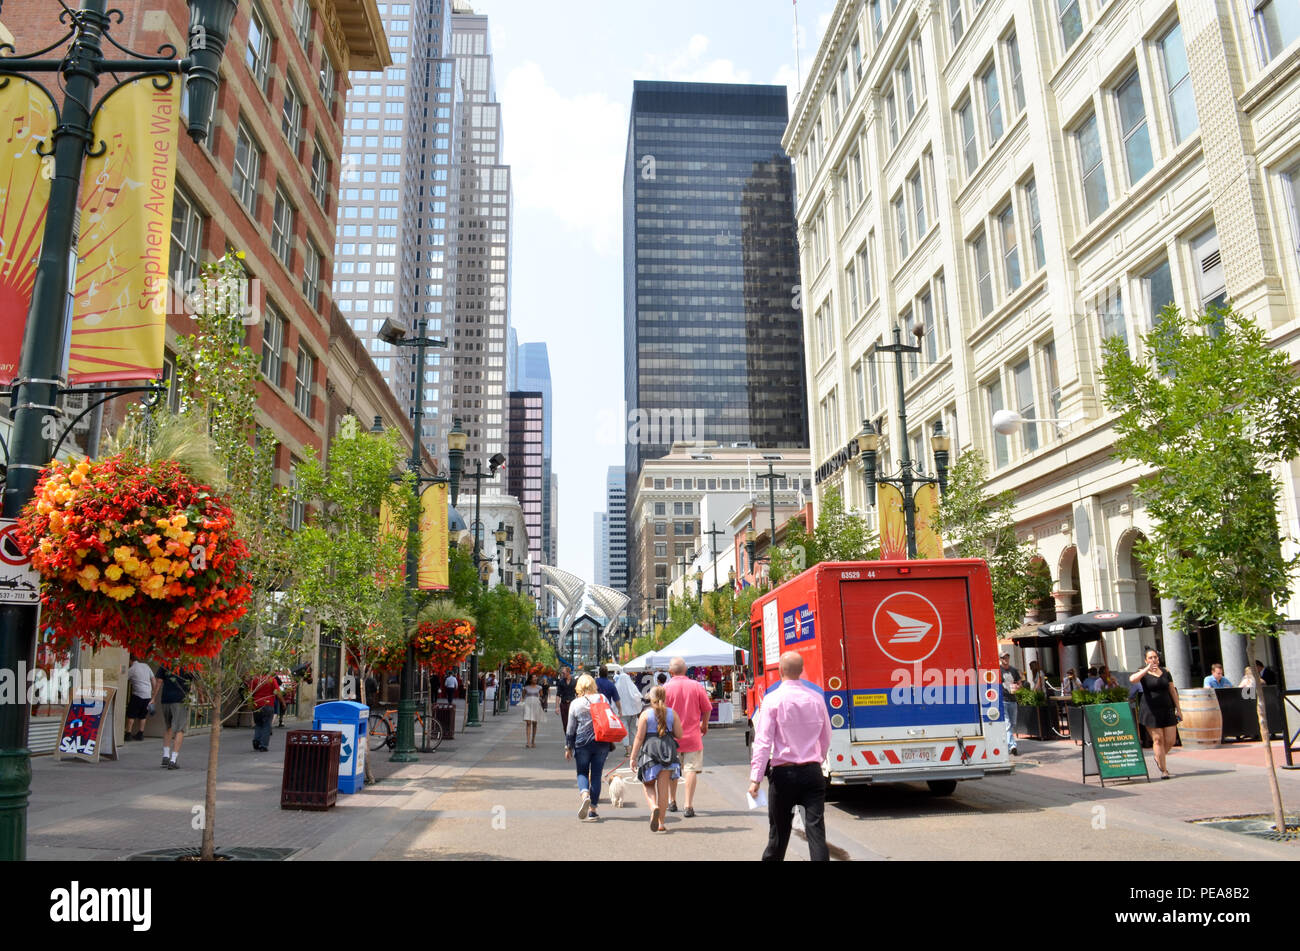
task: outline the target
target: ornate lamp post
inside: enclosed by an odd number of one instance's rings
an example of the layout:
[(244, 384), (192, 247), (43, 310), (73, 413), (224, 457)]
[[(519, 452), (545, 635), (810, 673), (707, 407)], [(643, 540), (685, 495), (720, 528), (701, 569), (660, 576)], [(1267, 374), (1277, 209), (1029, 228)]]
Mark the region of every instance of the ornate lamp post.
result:
[(702, 602), (702, 596), (703, 572), (701, 569), (697, 569), (694, 578), (697, 588), (697, 601)]
[[(188, 56), (180, 60), (170, 43), (159, 48), (157, 57), (141, 56), (118, 45), (109, 35), (113, 21), (122, 22), (121, 14), (106, 12), (106, 0), (84, 0), (77, 11), (61, 3), (60, 19), (69, 31), (56, 45), (31, 57), (0, 57), (0, 80), (28, 73), (55, 73), (64, 95), (60, 108), (40, 84), (31, 84), (51, 99), (57, 118), (46, 155), (52, 156), (51, 188), (19, 363), (10, 389), (13, 426), (8, 449), (2, 516), (15, 519), (30, 499), (42, 468), (52, 459), (54, 440), (43, 420), (58, 401), (69, 341), (67, 322), (78, 238), (78, 199), (87, 153), (100, 148), (103, 130), (93, 129), (94, 93), (102, 75), (125, 76), (111, 86), (101, 101), (126, 82), (149, 75), (160, 88), (172, 84), (175, 75), (186, 76), (189, 113), (188, 135), (199, 144), (207, 139), (215, 104), (221, 62), (237, 4), (236, 0), (189, 0)], [(31, 779), (30, 754), (26, 748), (27, 708), (19, 703), (0, 704), (0, 861), (25, 859), (28, 799)], [(0, 670), (30, 668), (37, 631), (38, 605), (7, 604), (0, 608)], [(110, 60), (103, 58), (104, 40), (135, 58)], [(66, 51), (57, 59), (36, 58), (67, 43)]]
[[(496, 453), (489, 460), (489, 472), (483, 473), (480, 462), (476, 460), (474, 474), (462, 472), (462, 478), (475, 480), (475, 498), (474, 539), (473, 559), (477, 569), (482, 571), (482, 527), (480, 518), (481, 498), (481, 488), (483, 480), (494, 478), (498, 470), (506, 464), (505, 454)], [(482, 726), (479, 711), (477, 692), (478, 662), (478, 643), (470, 656), (470, 679), (475, 689), (467, 691), (467, 710), (466, 727)], [(488, 565), (488, 574), (480, 576), (485, 588), (490, 574), (490, 559)], [(463, 459), (463, 444), (461, 450)]]
[(941, 421), (936, 421), (931, 441), (937, 472), (936, 478), (932, 478), (916, 474), (910, 451), (907, 426), (902, 354), (921, 352), (920, 345), (906, 345), (901, 342), (901, 331), (897, 326), (894, 330), (894, 344), (876, 347), (881, 352), (894, 352), (899, 403), (898, 417), (901, 440), (901, 457), (900, 470), (898, 476), (882, 476), (876, 470), (876, 456), (879, 446), (880, 435), (872, 421), (865, 420), (863, 431), (857, 438), (859, 449), (862, 453), (868, 506), (873, 506), (876, 486), (881, 483), (897, 485), (901, 488), (906, 529), (908, 557), (915, 558), (917, 554), (915, 527), (915, 504), (913, 486), (919, 484), (936, 484), (943, 493), (946, 489), (950, 441), (943, 429)]
[[(417, 503), (422, 485), (447, 481), (440, 477), (422, 477), (424, 373), (426, 351), (431, 348), (446, 348), (447, 339), (426, 337), (427, 320), (419, 317), (415, 322), (415, 336), (407, 338), (405, 329), (391, 318), (386, 318), (378, 334), (380, 339), (396, 347), (413, 347), (416, 352), (416, 381), (412, 449), (407, 465), (408, 472), (414, 475)], [(408, 642), (401, 678), (401, 690), (399, 699), (397, 732), (394, 751), (389, 760), (395, 762), (417, 762), (414, 741), (414, 724), (417, 663), (413, 643)], [(419, 504), (409, 521), (406, 565), (408, 600), (409, 606), (419, 586)]]
[(503, 521), (499, 521), (498, 528), (494, 533), (494, 537), (497, 547), (497, 559), (499, 584), (504, 584), (504, 547), (508, 534)]

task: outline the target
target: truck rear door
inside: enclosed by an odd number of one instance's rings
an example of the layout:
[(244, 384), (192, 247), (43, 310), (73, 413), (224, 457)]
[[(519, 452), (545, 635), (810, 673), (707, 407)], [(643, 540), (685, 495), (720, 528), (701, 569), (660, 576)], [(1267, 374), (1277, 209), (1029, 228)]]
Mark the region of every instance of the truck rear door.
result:
[[(852, 742), (892, 741), (982, 735), (977, 648), (970, 602), (970, 579), (959, 572), (949, 577), (899, 576), (894, 568), (862, 572), (863, 579), (839, 581)], [(922, 748), (916, 757), (927, 759)]]

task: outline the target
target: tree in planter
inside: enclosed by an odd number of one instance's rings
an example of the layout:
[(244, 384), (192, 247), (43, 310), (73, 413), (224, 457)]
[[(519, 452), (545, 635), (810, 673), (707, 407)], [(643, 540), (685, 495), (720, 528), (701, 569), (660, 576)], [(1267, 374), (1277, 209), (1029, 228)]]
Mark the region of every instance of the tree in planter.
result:
[(984, 559), (988, 565), (991, 578), (996, 629), (1000, 634), (1012, 631), (1021, 625), (1029, 608), (1042, 597), (1042, 576), (1030, 573), (1033, 548), (1016, 540), (1013, 511), (1014, 497), (1010, 490), (991, 497), (985, 492), (986, 464), (979, 450), (965, 450), (949, 471), (948, 486), (941, 499), (937, 522), (946, 547), (958, 557)]
[[(357, 666), (360, 702), (366, 703), (365, 681), (378, 664), (391, 663), (395, 643), (403, 650), (410, 634), (404, 619), (406, 604), (406, 532), (388, 527), (408, 525), (416, 503), (410, 474), (395, 482), (392, 476), (406, 454), (393, 431), (375, 435), (362, 429), (353, 417), (346, 417), (330, 446), (327, 467), (308, 449), (297, 473), (299, 502), (310, 507), (309, 516), (294, 537), (293, 549), (296, 581), (295, 628), (302, 630), (310, 623), (321, 623), (346, 632), (349, 656)], [(366, 759), (366, 783), (373, 783), (370, 760)]]
[(237, 712), (250, 678), (290, 667), (300, 644), (285, 633), (286, 608), (290, 599), (291, 557), (289, 522), (290, 498), (276, 483), (274, 459), (278, 443), (257, 428), (258, 382), (261, 378), (259, 354), (246, 345), (242, 292), (247, 278), (238, 252), (205, 267), (194, 304), (195, 332), (176, 341), (176, 379), (181, 415), (208, 438), (227, 502), (235, 512), (235, 525), (249, 550), (248, 573), (252, 597), (238, 634), (225, 642), (219, 655), (203, 660), (196, 669), (194, 685), (200, 701), (213, 705), (200, 858), (215, 859), (216, 788), (222, 725), (227, 717)]
[[(1183, 618), (1215, 618), (1246, 637), (1249, 663), (1254, 669), (1257, 637), (1275, 636), (1284, 619), (1277, 608), (1289, 600), (1298, 557), (1284, 556), (1278, 535), (1278, 481), (1273, 471), (1300, 454), (1300, 388), (1284, 350), (1271, 348), (1261, 327), (1231, 310), (1212, 309), (1210, 313), (1187, 318), (1172, 304), (1162, 312), (1152, 333), (1141, 338), (1145, 358), (1135, 360), (1118, 337), (1107, 341), (1102, 372), (1106, 407), (1116, 413), (1116, 457), (1141, 462), (1153, 470), (1139, 480), (1135, 490), (1153, 520), (1153, 531), (1135, 550), (1154, 585), (1182, 605)], [(1270, 742), (1264, 742), (1276, 829), (1286, 830), (1285, 816)], [(1269, 736), (1262, 690), (1256, 694), (1261, 737)]]

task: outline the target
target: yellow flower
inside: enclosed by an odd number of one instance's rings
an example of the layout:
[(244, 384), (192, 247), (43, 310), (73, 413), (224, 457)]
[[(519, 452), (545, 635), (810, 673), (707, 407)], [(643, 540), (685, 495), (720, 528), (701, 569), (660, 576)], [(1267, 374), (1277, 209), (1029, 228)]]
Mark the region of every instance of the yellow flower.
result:
[(170, 570), (172, 564), (171, 560), (165, 557), (155, 557), (151, 564), (152, 570), (160, 575), (165, 574)]
[(188, 517), (183, 513), (174, 516), (171, 520), (171, 524), (176, 527), (183, 528), (188, 524)]
[(134, 549), (130, 546), (123, 545), (114, 549), (113, 554), (115, 561), (120, 562), (125, 562), (129, 559), (132, 559), (134, 555)]
[(85, 480), (85, 474), (79, 470), (75, 470), (68, 477), (70, 483), (74, 486), (80, 486)]
[(85, 578), (88, 581), (93, 581), (99, 578), (100, 573), (97, 567), (93, 564), (89, 564), (84, 566), (78, 576)]
[(141, 563), (136, 557), (129, 557), (121, 562), (124, 571), (131, 574), (135, 573), (141, 568)]
[(103, 573), (109, 580), (116, 581), (121, 578), (123, 572), (121, 567), (116, 564), (108, 566)]

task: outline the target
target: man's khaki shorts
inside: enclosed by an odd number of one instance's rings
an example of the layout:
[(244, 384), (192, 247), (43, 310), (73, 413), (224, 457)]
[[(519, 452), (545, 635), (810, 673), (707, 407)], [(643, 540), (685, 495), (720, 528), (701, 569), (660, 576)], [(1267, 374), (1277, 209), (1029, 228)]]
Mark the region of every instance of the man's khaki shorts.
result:
[(703, 752), (702, 751), (680, 752), (680, 759), (683, 772), (703, 772)]

